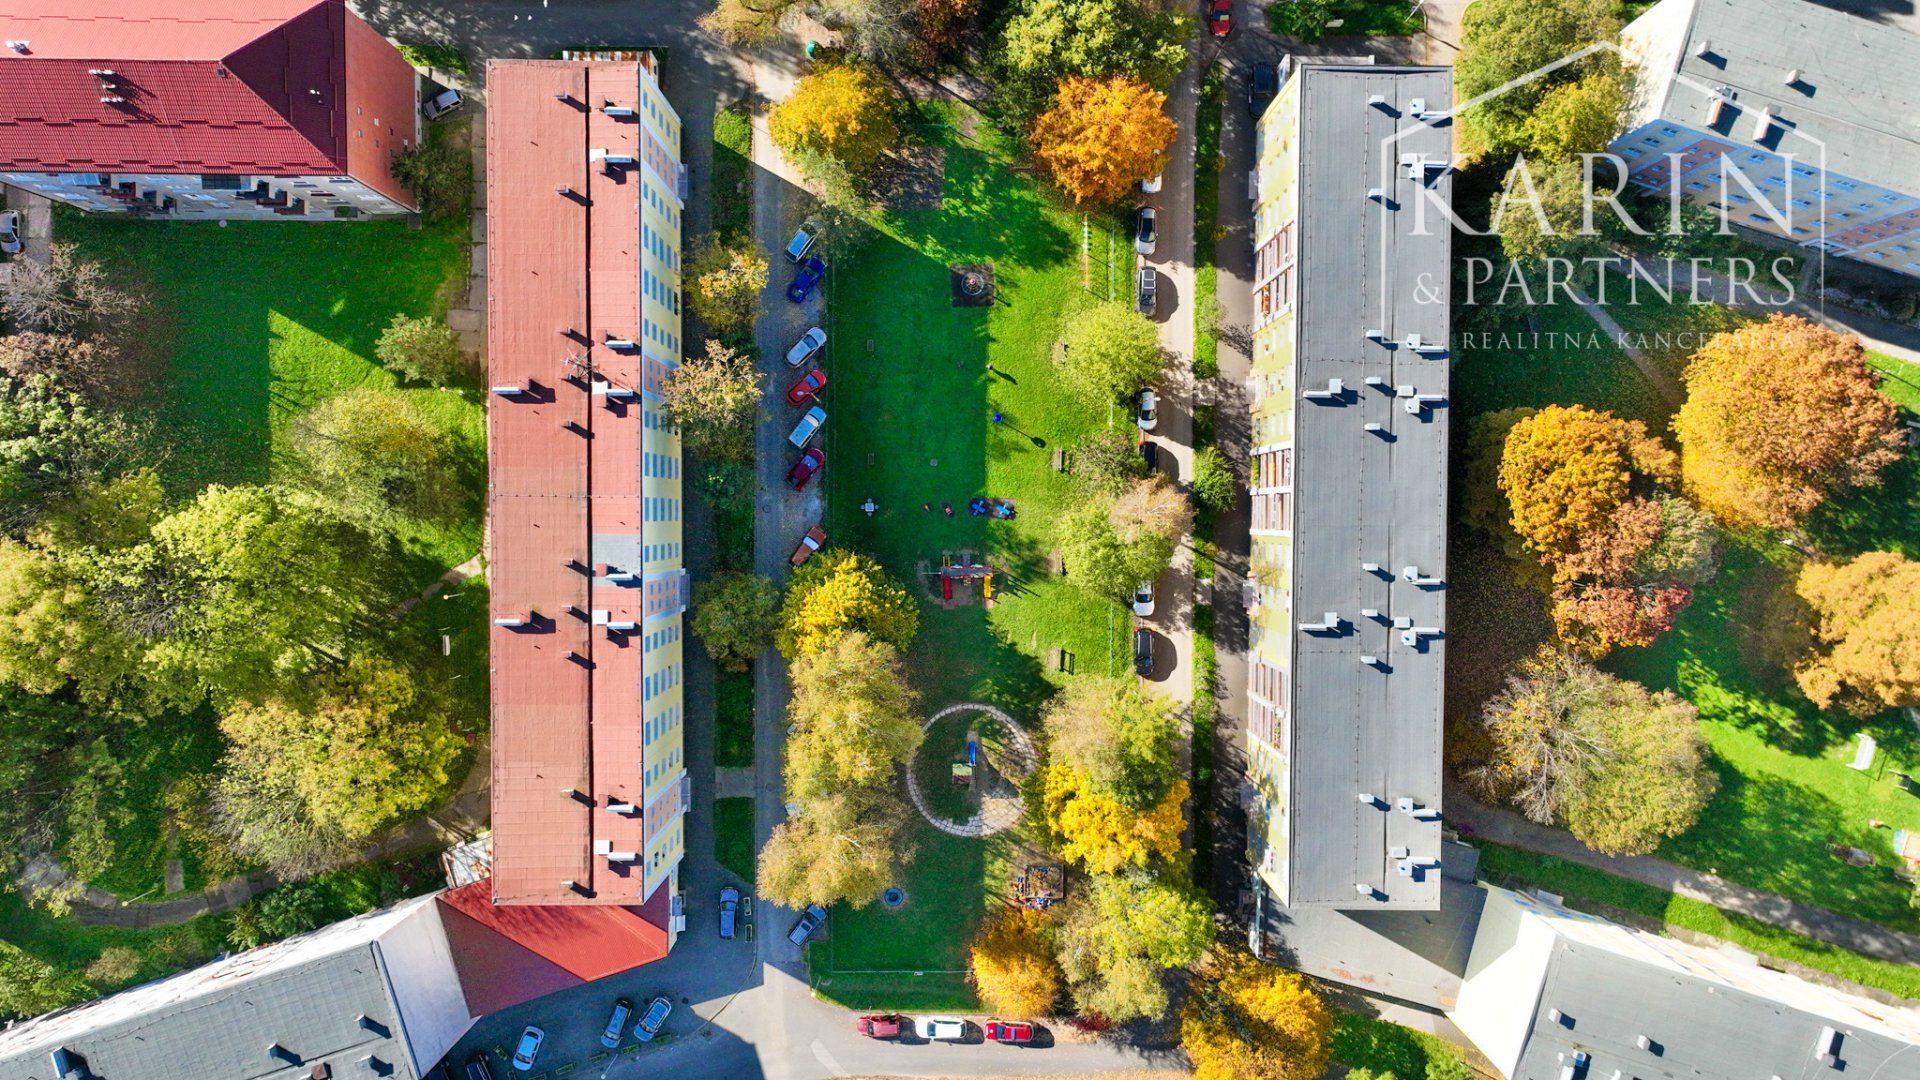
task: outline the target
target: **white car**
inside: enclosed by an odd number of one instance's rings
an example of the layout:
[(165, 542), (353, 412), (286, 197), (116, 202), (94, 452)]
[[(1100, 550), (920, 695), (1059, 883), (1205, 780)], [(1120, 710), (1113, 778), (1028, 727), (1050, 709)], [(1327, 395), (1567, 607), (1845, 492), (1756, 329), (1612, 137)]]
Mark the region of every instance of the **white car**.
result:
[(1138, 617), (1145, 618), (1152, 616), (1155, 609), (1155, 590), (1154, 583), (1150, 581), (1143, 581), (1136, 588), (1131, 604), (1133, 613)]
[(786, 362), (791, 366), (797, 367), (805, 362), (823, 347), (827, 339), (826, 331), (817, 326), (807, 331), (789, 350), (786, 356)]
[(797, 448), (804, 448), (823, 424), (826, 418), (825, 409), (815, 405), (804, 415), (789, 436), (789, 442)]
[(1157, 425), (1157, 396), (1153, 390), (1141, 390), (1136, 400), (1136, 421), (1139, 428), (1144, 431), (1152, 431)]
[(1147, 194), (1154, 194), (1160, 192), (1162, 188), (1163, 174), (1157, 174), (1150, 178), (1140, 181), (1139, 187), (1141, 192)]
[(21, 234), (22, 216), (20, 212), (11, 210), (0, 213), (0, 253), (12, 255), (21, 253), (24, 246)]
[(960, 1041), (966, 1038), (966, 1023), (962, 1018), (951, 1017), (921, 1016), (914, 1019), (915, 1031), (920, 1038), (931, 1041)]
[(1134, 245), (1136, 252), (1145, 256), (1153, 256), (1157, 245), (1157, 209), (1152, 206), (1142, 206), (1136, 211)]
[(424, 102), (421, 107), (422, 114), (430, 121), (435, 121), (461, 108), (464, 103), (462, 96), (457, 90), (447, 89)]
[(524, 1029), (512, 1059), (513, 1068), (518, 1071), (530, 1071), (537, 1060), (544, 1042), (545, 1032), (537, 1026), (529, 1026)]

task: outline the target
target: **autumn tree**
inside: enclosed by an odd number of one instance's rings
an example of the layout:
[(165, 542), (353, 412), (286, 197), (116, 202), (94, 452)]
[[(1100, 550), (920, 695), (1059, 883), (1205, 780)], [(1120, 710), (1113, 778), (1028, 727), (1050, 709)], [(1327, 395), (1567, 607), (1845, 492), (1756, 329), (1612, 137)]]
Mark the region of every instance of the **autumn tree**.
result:
[[(1591, 180), (1586, 163), (1576, 159), (1532, 160), (1521, 158), (1509, 169), (1500, 191), (1493, 194), (1488, 227), (1498, 234), (1503, 255), (1514, 262), (1536, 267), (1554, 258), (1576, 261), (1586, 256), (1605, 257), (1611, 253), (1607, 246), (1608, 218), (1596, 213), (1588, 229), (1588, 187)], [(1542, 285), (1554, 295), (1560, 295), (1552, 285)]]
[(894, 99), (884, 82), (870, 70), (859, 65), (835, 64), (818, 69), (799, 80), (790, 96), (773, 108), (769, 116), (769, 132), (776, 145), (789, 154), (811, 152), (832, 159), (856, 174), (864, 173), (899, 142), (900, 132), (893, 119)]
[(1199, 972), (1181, 1016), (1181, 1042), (1195, 1068), (1195, 1080), (1314, 1080), (1324, 1074), (1331, 1056), (1334, 1015), (1301, 974), (1258, 961), (1238, 950), (1217, 952)]
[(1626, 500), (1636, 474), (1663, 481), (1673, 476), (1673, 455), (1640, 423), (1576, 405), (1550, 406), (1513, 424), (1505, 438), (1498, 479), (1499, 487), (1508, 497), (1511, 524), (1529, 550), (1547, 558), (1563, 557), (1578, 548), (1581, 538), (1606, 525), (1611, 514)]
[[(1611, 0), (1478, 0), (1463, 15), (1461, 49), (1455, 67), (1456, 99), (1467, 102), (1492, 93), (1593, 43), (1613, 39), (1620, 28)], [(1488, 97), (1463, 114), (1462, 147), (1470, 154), (1488, 153), (1502, 157), (1528, 149), (1527, 122), (1557, 90), (1598, 71), (1618, 70), (1618, 56), (1602, 51)]]
[(764, 380), (752, 358), (709, 338), (702, 353), (690, 355), (667, 377), (662, 390), (663, 408), (689, 448), (706, 458), (740, 461), (753, 460), (753, 436)]
[(744, 671), (772, 641), (779, 624), (781, 596), (778, 585), (769, 578), (748, 572), (724, 571), (695, 586), (691, 611), (692, 627), (718, 665), (727, 670)]
[(1080, 774), (1089, 791), (1115, 800), (1134, 810), (1148, 810), (1164, 799), (1177, 775), (1174, 748), (1181, 727), (1171, 700), (1146, 693), (1136, 679), (1091, 677), (1074, 680), (1050, 703), (1043, 717), (1053, 763)]
[(1846, 563), (1809, 563), (1800, 572), (1795, 589), (1814, 614), (1811, 648), (1794, 670), (1795, 679), (1806, 696), (1823, 709), (1836, 706), (1865, 717), (1891, 708), (1920, 705), (1920, 564), (1890, 551), (1867, 552)]
[(1137, 481), (1146, 478), (1148, 471), (1132, 431), (1108, 427), (1089, 435), (1075, 445), (1070, 456), (1072, 475), (1087, 494), (1108, 498), (1116, 497)]
[(1151, 321), (1123, 303), (1100, 303), (1078, 309), (1067, 317), (1055, 358), (1062, 376), (1071, 391), (1089, 405), (1102, 408), (1113, 405), (1157, 381), (1165, 370), (1167, 359), (1160, 346), (1157, 329)]
[(401, 378), (442, 387), (457, 380), (463, 365), (457, 335), (447, 323), (440, 319), (396, 314), (377, 340), (374, 349), (375, 355), (386, 368)]
[(1788, 528), (1798, 523), (1836, 489), (1871, 485), (1900, 454), (1903, 436), (1894, 402), (1879, 390), (1859, 340), (1793, 316), (1778, 315), (1712, 337), (1693, 357), (1684, 373), (1688, 396), (1673, 420), (1682, 451), (1682, 475), (1689, 496), (1730, 526)]
[(1619, 132), (1628, 101), (1628, 82), (1619, 64), (1608, 62), (1596, 55), (1590, 72), (1576, 82), (1557, 84), (1547, 91), (1520, 126), (1527, 156), (1542, 162), (1575, 162), (1581, 154), (1603, 154)]
[(114, 282), (106, 268), (98, 261), (82, 258), (75, 244), (62, 242), (52, 244), (47, 260), (11, 259), (11, 273), (0, 285), (0, 313), (18, 330), (77, 335), (117, 337), (135, 321), (146, 306), (143, 296)]
[(1192, 530), (1193, 511), (1191, 503), (1166, 476), (1156, 474), (1134, 482), (1113, 501), (1108, 513), (1113, 525), (1123, 541), (1132, 544), (1156, 539), (1171, 545)]
[(1708, 766), (1695, 707), (1667, 691), (1656, 692), (1603, 672), (1569, 653), (1547, 648), (1518, 666), (1504, 689), (1486, 704), (1479, 722), (1492, 748), (1490, 759), (1468, 771), (1468, 779), (1483, 796), (1510, 803), (1535, 822), (1563, 825), (1590, 848), (1605, 854), (1644, 854), (1690, 827), (1717, 789), (1717, 776)]
[(1060, 966), (1080, 1011), (1118, 1022), (1164, 1015), (1168, 1002), (1162, 979), (1167, 970), (1191, 964), (1202, 956), (1215, 935), (1210, 904), (1179, 874), (1155, 875), (1139, 872), (1095, 875), (1066, 906), (1057, 930)]
[(817, 651), (845, 632), (859, 630), (900, 650), (909, 646), (918, 628), (919, 608), (910, 594), (871, 557), (848, 551), (831, 549), (819, 553), (791, 575), (775, 641), (782, 654), (790, 660)]
[(428, 414), (416, 395), (403, 391), (363, 386), (333, 394), (299, 415), (287, 430), (287, 458), (291, 480), (340, 508), (348, 516), (377, 526), (399, 518), (446, 519), (478, 494), (467, 489), (461, 448), (451, 433)]
[(1183, 807), (1190, 793), (1186, 780), (1174, 780), (1159, 803), (1139, 811), (1112, 797), (1094, 791), (1086, 775), (1058, 762), (1049, 764), (1040, 775), (1046, 825), (1059, 840), (1057, 851), (1065, 858), (1096, 874), (1112, 873), (1127, 867), (1146, 867), (1156, 860), (1174, 859), (1181, 851), (1181, 836), (1185, 826)]
[[(1164, 88), (1187, 63), (1186, 43), (1193, 29), (1193, 18), (1180, 7), (1130, 0), (1018, 0), (1004, 26), (998, 59), (1019, 106), (1053, 89), (1063, 77), (1127, 76), (1142, 83)], [(1135, 179), (1155, 174), (1152, 170), (1137, 175)]]
[(144, 711), (146, 675), (141, 644), (114, 624), (104, 609), (77, 556), (0, 539), (0, 682), (37, 694), (53, 694), (69, 689), (88, 704), (125, 706), (132, 712)]
[(898, 840), (907, 813), (897, 799), (864, 800), (856, 793), (832, 794), (803, 805), (799, 813), (777, 826), (759, 856), (757, 881), (762, 895), (783, 906), (795, 908), (844, 902), (856, 908), (867, 906), (893, 881), (896, 865), (912, 859), (913, 847)]
[(0, 374), (19, 381), (38, 376), (49, 376), (58, 386), (80, 394), (90, 402), (103, 405), (120, 404), (142, 397), (156, 385), (162, 372), (130, 342), (115, 344), (101, 338), (42, 332), (23, 332), (0, 336)]
[(1072, 76), (1061, 79), (1054, 105), (1036, 119), (1030, 134), (1034, 157), (1078, 206), (1105, 206), (1126, 197), (1136, 182), (1164, 171), (1176, 129), (1164, 110), (1165, 95), (1136, 77), (1119, 75), (1096, 78)]
[(970, 948), (971, 978), (983, 1004), (992, 1012), (1015, 1017), (1051, 1016), (1065, 984), (1046, 927), (1046, 915), (1028, 908), (1009, 907), (989, 919)]
[[(688, 263), (686, 273), (687, 299), (694, 313), (708, 328), (721, 335), (741, 334), (751, 329), (761, 297), (769, 282), (769, 268), (764, 256), (755, 245), (745, 242), (729, 245), (717, 241), (707, 242)], [(713, 357), (713, 345), (708, 346), (708, 357)]]
[(785, 776), (788, 796), (804, 805), (839, 792), (854, 792), (880, 799), (890, 791), (903, 765), (910, 760), (922, 741), (917, 694), (908, 686), (895, 647), (854, 630), (838, 636), (818, 650), (803, 655), (792, 664), (792, 697), (787, 711), (793, 729), (785, 744)]

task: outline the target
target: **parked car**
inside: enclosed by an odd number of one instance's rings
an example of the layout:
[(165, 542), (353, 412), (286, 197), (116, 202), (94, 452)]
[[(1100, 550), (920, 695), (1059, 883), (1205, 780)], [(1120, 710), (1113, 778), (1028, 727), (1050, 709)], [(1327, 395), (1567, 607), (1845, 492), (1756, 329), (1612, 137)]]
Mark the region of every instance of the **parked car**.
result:
[(796, 462), (787, 475), (787, 482), (794, 491), (801, 491), (824, 465), (825, 456), (823, 451), (817, 448), (808, 448)]
[(671, 1012), (672, 1006), (671, 1001), (665, 995), (653, 998), (646, 1013), (636, 1025), (634, 1031), (636, 1038), (643, 1042), (651, 1041), (661, 1029)]
[(632, 1014), (633, 1006), (631, 1001), (623, 997), (615, 1001), (607, 1022), (600, 1037), (601, 1045), (607, 1049), (618, 1049), (626, 1025)]
[(904, 1018), (898, 1014), (876, 1014), (856, 1018), (856, 1029), (859, 1034), (871, 1038), (879, 1039), (896, 1038), (901, 1032)]
[(792, 345), (786, 355), (786, 362), (791, 366), (799, 366), (820, 350), (827, 341), (826, 332), (820, 327), (814, 326)]
[(0, 252), (10, 255), (20, 254), (25, 244), (21, 235), (22, 217), (21, 212), (10, 210), (0, 213)]
[(1140, 452), (1149, 474), (1157, 472), (1159, 464), (1158, 459), (1158, 445), (1148, 440), (1144, 440), (1139, 444)]
[(530, 1071), (535, 1063), (544, 1043), (545, 1033), (540, 1027), (530, 1025), (524, 1029), (512, 1059), (512, 1066), (519, 1071)]
[(802, 223), (785, 249), (786, 257), (792, 262), (798, 263), (805, 257), (818, 238), (820, 227), (816, 222), (809, 220)]
[(1272, 64), (1263, 62), (1254, 64), (1250, 75), (1248, 107), (1250, 115), (1257, 118), (1263, 114), (1268, 105), (1277, 94), (1278, 84), (1277, 70)]
[(788, 938), (790, 942), (797, 945), (802, 944), (815, 932), (827, 916), (826, 910), (817, 904), (808, 906), (790, 931)]
[(1027, 1022), (990, 1019), (984, 1024), (987, 1041), (1009, 1044), (1026, 1044), (1032, 1041), (1034, 1033), (1033, 1025)]
[(787, 298), (794, 303), (803, 303), (813, 291), (827, 268), (823, 260), (817, 257), (809, 257), (801, 266), (786, 292)]
[(966, 1021), (957, 1017), (922, 1016), (915, 1019), (916, 1034), (923, 1039), (931, 1041), (960, 1041), (966, 1038)]
[(434, 121), (460, 109), (464, 103), (462, 95), (455, 89), (447, 89), (424, 101), (420, 109), (427, 120)]
[(823, 528), (816, 525), (806, 533), (792, 555), (790, 561), (793, 566), (801, 566), (826, 543), (827, 535)]
[(816, 405), (807, 411), (790, 434), (789, 442), (797, 448), (804, 448), (825, 421), (826, 414), (824, 409)]
[(1147, 194), (1155, 194), (1161, 190), (1163, 182), (1163, 173), (1140, 181), (1139, 186), (1141, 192)]
[(493, 1080), (490, 1064), (484, 1053), (474, 1053), (466, 1062), (464, 1074), (464, 1080)]
[(739, 890), (732, 886), (725, 886), (719, 893), (719, 921), (718, 930), (720, 938), (730, 940), (735, 936), (735, 925), (740, 896)]
[(1157, 272), (1153, 267), (1144, 266), (1139, 269), (1136, 279), (1136, 307), (1141, 314), (1151, 317), (1155, 314), (1157, 299)]
[(1217, 37), (1229, 36), (1233, 27), (1231, 0), (1212, 0), (1208, 13), (1208, 27), (1211, 34)]
[(787, 391), (786, 396), (791, 405), (800, 406), (807, 404), (821, 390), (828, 384), (828, 378), (824, 370), (816, 368), (810, 371)]
[(1152, 431), (1157, 425), (1157, 395), (1152, 389), (1143, 389), (1135, 398), (1135, 412), (1137, 425), (1143, 431)]
[(1131, 604), (1134, 614), (1142, 618), (1150, 617), (1154, 612), (1156, 604), (1155, 587), (1153, 581), (1144, 581), (1137, 585)]
[(1133, 639), (1134, 666), (1137, 675), (1144, 677), (1152, 674), (1154, 658), (1154, 645), (1152, 632), (1143, 626), (1135, 629)]
[(1141, 206), (1136, 212), (1135, 236), (1134, 247), (1139, 254), (1150, 256), (1154, 253), (1157, 242), (1157, 209), (1151, 206)]

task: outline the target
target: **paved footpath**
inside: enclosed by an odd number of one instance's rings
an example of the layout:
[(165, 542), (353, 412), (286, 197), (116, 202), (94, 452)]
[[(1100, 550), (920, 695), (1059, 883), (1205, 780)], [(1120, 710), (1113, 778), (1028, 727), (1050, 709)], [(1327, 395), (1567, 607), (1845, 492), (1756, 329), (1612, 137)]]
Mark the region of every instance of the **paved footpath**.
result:
[(1591, 850), (1563, 830), (1538, 825), (1513, 812), (1484, 806), (1453, 790), (1446, 794), (1447, 822), (1472, 832), (1468, 839), (1480, 839), (1551, 856), (1653, 886), (1868, 956), (1899, 963), (1920, 963), (1920, 936), (1887, 928), (1734, 883), (1649, 856), (1606, 856)]

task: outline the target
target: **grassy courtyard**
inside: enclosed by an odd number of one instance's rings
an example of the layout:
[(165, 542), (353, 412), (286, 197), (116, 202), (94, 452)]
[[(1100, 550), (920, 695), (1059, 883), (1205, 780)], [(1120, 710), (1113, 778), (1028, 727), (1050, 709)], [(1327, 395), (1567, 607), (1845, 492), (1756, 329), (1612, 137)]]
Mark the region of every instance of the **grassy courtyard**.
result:
[[(1700, 588), (1675, 629), (1647, 648), (1621, 650), (1603, 666), (1657, 689), (1672, 689), (1698, 707), (1722, 788), (1693, 829), (1663, 845), (1658, 855), (1742, 883), (1893, 926), (1920, 928), (1920, 914), (1907, 904), (1910, 887), (1893, 877), (1892, 829), (1920, 827), (1920, 800), (1898, 788), (1892, 773), (1920, 770), (1920, 736), (1895, 712), (1865, 722), (1817, 710), (1797, 692), (1765, 643), (1767, 601), (1789, 582), (1804, 556), (1769, 534), (1728, 537), (1718, 578)], [(1502, 330), (1512, 337), (1489, 348), (1463, 347), (1456, 360), (1455, 389), (1463, 420), (1499, 408), (1578, 402), (1644, 420), (1656, 431), (1667, 432), (1672, 406), (1620, 350), (1604, 338), (1562, 348), (1526, 335), (1551, 331), (1590, 335), (1593, 326), (1578, 309), (1564, 305), (1477, 313), (1475, 329)], [(1455, 654), (1475, 657), (1449, 692), (1456, 722), (1488, 692), (1503, 663), (1524, 654), (1548, 627), (1516, 587), (1473, 581), (1498, 572), (1481, 544), (1458, 544), (1456, 631), (1477, 647)], [(1880, 548), (1920, 556), (1920, 460), (1909, 454), (1877, 487), (1839, 494), (1807, 523), (1806, 532), (1819, 551), (1837, 559)], [(1611, 311), (1659, 367), (1678, 377), (1695, 339), (1637, 336), (1723, 331), (1747, 317), (1723, 308), (1645, 302), (1613, 305)], [(1887, 390), (1912, 413), (1920, 408), (1920, 371), (1893, 358), (1873, 357)], [(1863, 773), (1848, 768), (1860, 730), (1872, 734), (1882, 747), (1875, 767)], [(1855, 868), (1828, 853), (1830, 843), (1857, 847), (1876, 855), (1876, 866)]]
[[(1091, 597), (1049, 571), (1052, 526), (1074, 499), (1069, 478), (1053, 470), (1052, 453), (1125, 416), (1110, 417), (1069, 398), (1049, 359), (1064, 310), (1125, 287), (1126, 246), (1114, 223), (1062, 210), (1014, 158), (1012, 142), (964, 109), (934, 109), (919, 135), (944, 151), (944, 197), (939, 207), (889, 211), (874, 221), (874, 237), (836, 264), (828, 297), (830, 347), (829, 528), (835, 542), (872, 553), (922, 597), (922, 623), (908, 662), (928, 713), (962, 700), (993, 703), (1025, 723), (1064, 675), (1048, 666), (1055, 649), (1077, 673), (1117, 673), (1127, 664), (1127, 621), (1119, 605)], [(851, 1004), (965, 1005), (964, 947), (992, 897), (1005, 890), (1011, 840), (965, 840), (917, 826), (911, 838), (917, 851), (900, 883), (910, 897), (904, 908), (837, 908), (829, 937), (813, 948), (812, 964), (823, 993)], [(995, 566), (993, 605), (942, 606), (937, 586), (921, 584), (946, 559), (982, 558)], [(950, 266), (991, 263), (997, 296), (992, 307), (955, 307), (950, 296)], [(1019, 512), (1011, 522), (969, 517), (966, 501), (981, 495), (1014, 500)], [(859, 507), (871, 498), (880, 508), (871, 519)]]

